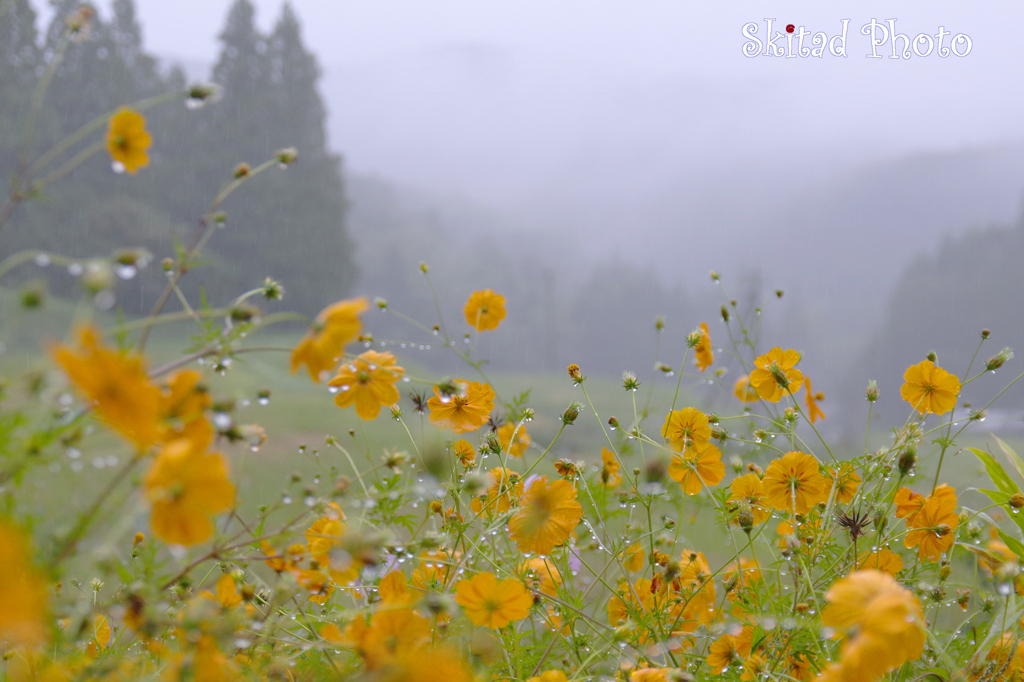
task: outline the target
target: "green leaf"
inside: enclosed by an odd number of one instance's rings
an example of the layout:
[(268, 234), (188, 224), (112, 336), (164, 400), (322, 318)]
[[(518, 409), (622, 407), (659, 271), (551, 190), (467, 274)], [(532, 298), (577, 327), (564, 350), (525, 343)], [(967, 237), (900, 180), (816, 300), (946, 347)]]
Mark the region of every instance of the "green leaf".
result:
[(1020, 559), (1024, 560), (1024, 543), (1010, 536), (1001, 530), (997, 529), (998, 534), (1001, 540), (1006, 544), (1008, 548), (1016, 554)]
[(1011, 465), (1016, 471), (1022, 480), (1024, 480), (1024, 462), (1004, 441), (993, 435), (993, 437)]
[(1009, 478), (1004, 469), (995, 459), (992, 455), (976, 448), (966, 448), (974, 453), (983, 463), (987, 471), (990, 478), (999, 490), (1010, 495), (1016, 494), (1020, 492), (1019, 487)]

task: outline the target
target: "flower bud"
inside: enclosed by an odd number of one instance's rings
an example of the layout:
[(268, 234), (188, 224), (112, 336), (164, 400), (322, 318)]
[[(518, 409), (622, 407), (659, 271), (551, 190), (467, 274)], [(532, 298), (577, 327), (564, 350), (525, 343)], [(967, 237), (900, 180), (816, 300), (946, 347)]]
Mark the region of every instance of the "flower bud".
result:
[(784, 294), (784, 290), (779, 289), (774, 292), (777, 298), (780, 299), (782, 298)]
[(749, 535), (751, 533), (754, 523), (754, 518), (752, 512), (748, 507), (740, 511), (737, 517), (738, 524), (743, 531)]
[(665, 324), (664, 323), (664, 315), (660, 315), (656, 318), (655, 325), (655, 330), (661, 332), (664, 328)]
[(946, 561), (940, 568), (938, 576), (940, 581), (946, 581), (950, 577), (952, 570), (950, 566)]
[(932, 362), (933, 363), (937, 363), (937, 355), (935, 351), (929, 351), (926, 355), (926, 359)]
[(1024, 507), (1024, 494), (1016, 493), (1011, 497), (1009, 501), (1009, 505), (1014, 509), (1018, 510)]
[(986, 371), (992, 371), (1001, 368), (1003, 364), (1013, 358), (1013, 350), (1007, 347), (1003, 349), (989, 359), (986, 363)]
[(901, 476), (907, 476), (915, 468), (917, 461), (917, 456), (916, 449), (913, 445), (908, 445), (898, 458), (897, 466)]
[(573, 381), (577, 383), (581, 383), (584, 379), (581, 373), (580, 367), (576, 363), (568, 365), (567, 370), (568, 374)]
[(612, 429), (618, 429), (620, 425), (616, 417), (614, 416), (610, 416), (607, 422)]
[(137, 547), (145, 541), (145, 535), (141, 532), (137, 532), (133, 540), (133, 548)]
[(635, 391), (639, 388), (640, 384), (635, 374), (627, 371), (623, 373), (623, 385), (625, 390)]
[(377, 297), (374, 299), (374, 303), (381, 311), (386, 311), (388, 304), (387, 300), (381, 297)]
[(710, 273), (710, 277), (712, 281), (716, 281), (716, 282), (720, 280), (720, 276), (719, 272), (715, 270), (711, 270)]
[(726, 306), (723, 304), (721, 307), (721, 316), (724, 322), (728, 323), (730, 318), (729, 312)]
[(579, 416), (582, 405), (583, 404), (573, 400), (563, 413), (561, 418), (564, 425), (572, 425)]
[(422, 273), (426, 274), (429, 270), (429, 267), (426, 262), (421, 262), (419, 267)]
[(438, 500), (432, 500), (429, 505), (429, 509), (431, 513), (437, 514), (441, 514), (443, 511), (443, 504)]
[(265, 299), (270, 300), (279, 300), (283, 298), (284, 292), (284, 287), (278, 282), (267, 277), (264, 282), (262, 289), (262, 293)]
[(880, 391), (875, 380), (871, 380), (866, 390), (866, 397), (868, 401), (873, 403), (879, 399)]
[(251, 167), (246, 162), (239, 162), (236, 166), (233, 171), (234, 178), (238, 179), (243, 178), (249, 175), (251, 171)]
[(275, 157), (278, 162), (279, 166), (283, 168), (297, 161), (297, 151), (294, 147), (290, 147), (280, 150), (275, 153)]
[(987, 339), (989, 338), (991, 333), (989, 329), (986, 328), (981, 331), (981, 338), (983, 339)]

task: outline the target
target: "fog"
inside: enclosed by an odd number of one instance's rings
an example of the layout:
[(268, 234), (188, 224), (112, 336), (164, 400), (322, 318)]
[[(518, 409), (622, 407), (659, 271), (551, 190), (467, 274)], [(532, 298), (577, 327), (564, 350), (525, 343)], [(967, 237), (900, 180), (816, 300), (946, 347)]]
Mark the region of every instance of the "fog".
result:
[[(774, 311), (780, 321), (802, 319), (817, 352), (849, 358), (860, 352), (883, 324), (893, 288), (910, 262), (937, 251), (944, 241), (982, 227), (1015, 223), (1024, 199), (1024, 64), (1019, 55), (1024, 4), (1003, 2), (777, 2), (684, 3), (677, 0), (521, 0), (513, 1), (446, 0), (295, 0), (307, 45), (316, 53), (323, 71), (321, 90), (329, 111), (329, 140), (353, 176), (377, 178), (401, 188), (439, 216), (448, 239), (480, 238), (546, 263), (567, 286), (585, 280), (592, 264), (614, 259), (655, 273), (669, 286), (682, 285), (701, 316), (712, 316), (722, 301), (706, 274), (716, 268), (737, 285), (758, 275), (765, 290), (785, 289), (787, 296)], [(218, 57), (217, 35), (230, 4), (227, 0), (136, 0), (148, 50), (201, 76)], [(742, 26), (754, 21), (763, 40), (767, 18), (835, 36), (848, 18), (847, 57), (744, 57)], [(871, 41), (859, 29), (873, 18), (895, 20), (899, 32), (935, 35), (939, 28), (971, 36), (970, 54), (892, 59), (889, 44), (878, 49), (883, 59), (867, 59)], [(278, 0), (255, 0), (261, 27), (267, 29), (281, 10)]]

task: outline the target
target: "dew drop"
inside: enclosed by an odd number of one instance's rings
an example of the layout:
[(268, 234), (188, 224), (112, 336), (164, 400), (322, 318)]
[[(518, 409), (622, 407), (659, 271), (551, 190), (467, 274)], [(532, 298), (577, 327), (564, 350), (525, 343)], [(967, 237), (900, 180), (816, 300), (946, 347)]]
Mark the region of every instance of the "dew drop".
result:
[(111, 166), (112, 171), (116, 174), (123, 174), (126, 170), (125, 166), (122, 162), (114, 160), (116, 161), (112, 161)]
[(39, 253), (34, 257), (34, 261), (37, 266), (42, 267), (46, 267), (51, 263), (51, 259), (49, 255), (45, 253)]

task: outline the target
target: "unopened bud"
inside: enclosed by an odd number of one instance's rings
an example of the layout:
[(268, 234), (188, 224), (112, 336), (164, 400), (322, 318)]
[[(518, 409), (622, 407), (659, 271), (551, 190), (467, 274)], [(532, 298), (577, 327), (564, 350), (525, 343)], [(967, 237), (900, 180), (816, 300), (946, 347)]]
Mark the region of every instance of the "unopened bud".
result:
[(137, 532), (133, 540), (133, 548), (137, 547), (145, 541), (145, 535), (141, 532)]
[(665, 324), (664, 323), (664, 315), (660, 315), (656, 318), (655, 325), (655, 330), (661, 332), (664, 328)]
[(1014, 509), (1018, 509), (1024, 508), (1024, 494), (1016, 493), (1011, 497), (1009, 501), (1009, 505)]
[(783, 290), (780, 289), (775, 291), (775, 294), (778, 299), (782, 298), (784, 294)]
[(873, 403), (879, 399), (880, 391), (875, 380), (871, 380), (866, 390), (866, 397), (868, 401)]
[(563, 413), (562, 418), (562, 423), (565, 425), (572, 425), (579, 416), (582, 404), (573, 400)]
[(429, 270), (429, 267), (426, 262), (421, 262), (419, 267), (422, 273), (426, 274)]
[(948, 563), (944, 563), (940, 568), (938, 576), (940, 581), (945, 581), (951, 576), (952, 570)]
[(1013, 358), (1013, 351), (1009, 348), (1004, 348), (986, 362), (986, 371), (993, 371), (1003, 366), (1003, 364)]
[(937, 361), (937, 355), (935, 351), (929, 351), (926, 355), (926, 359), (932, 362), (932, 363), (936, 363)]
[(251, 167), (246, 163), (242, 162), (237, 164), (233, 171), (233, 176), (237, 179), (243, 178), (249, 175), (251, 171)]
[(916, 450), (912, 445), (909, 445), (899, 457), (897, 463), (899, 471), (902, 477), (908, 475), (914, 469), (918, 460)]
[(443, 508), (443, 504), (438, 500), (434, 500), (430, 502), (429, 507), (430, 512), (436, 514), (440, 514), (444, 511)]
[(284, 287), (278, 282), (267, 277), (264, 282), (262, 289), (262, 293), (265, 299), (270, 300), (280, 300), (284, 294)]
[(721, 316), (724, 322), (728, 323), (730, 318), (729, 312), (726, 306), (723, 304), (721, 307)]
[(989, 329), (986, 328), (981, 331), (981, 338), (983, 339), (987, 339), (989, 338), (991, 333)]
[(297, 160), (297, 150), (293, 147), (289, 147), (276, 152), (275, 157), (280, 167), (285, 167), (296, 162)]
[(607, 422), (612, 429), (618, 429), (620, 425), (616, 417), (614, 416), (610, 416)]
[(744, 509), (739, 512), (737, 519), (738, 524), (743, 531), (749, 535), (752, 530), (754, 523), (754, 518), (751, 510), (749, 509)]

